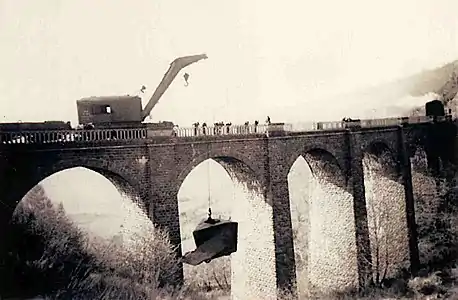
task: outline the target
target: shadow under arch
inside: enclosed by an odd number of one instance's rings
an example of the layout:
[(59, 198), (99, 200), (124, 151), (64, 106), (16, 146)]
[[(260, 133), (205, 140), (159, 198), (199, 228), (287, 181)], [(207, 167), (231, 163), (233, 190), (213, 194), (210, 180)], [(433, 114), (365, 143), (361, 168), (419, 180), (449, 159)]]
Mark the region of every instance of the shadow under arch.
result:
[(388, 146), (388, 144), (383, 141), (374, 141), (367, 146), (363, 151), (364, 158), (363, 163), (370, 163), (372, 172), (377, 172), (382, 175), (395, 181), (399, 181), (401, 172), (400, 171), (400, 165), (396, 156), (395, 151)]
[(294, 250), (296, 258), (296, 267), (297, 289), (299, 297), (309, 297), (312, 292), (324, 292), (330, 289), (335, 290), (341, 290), (358, 285), (358, 274), (356, 256), (356, 247), (353, 205), (353, 197), (347, 188), (347, 182), (345, 174), (334, 155), (323, 149), (313, 148), (296, 158), (288, 175), (288, 181), (294, 240)]
[(301, 157), (305, 159), (311, 170), (312, 174), (320, 180), (324, 181), (343, 189), (347, 189), (347, 181), (342, 167), (337, 160), (334, 155), (326, 150), (318, 148), (313, 148), (309, 150)]
[(363, 150), (363, 165), (366, 205), (367, 211), (370, 243), (372, 256), (372, 267), (373, 278), (376, 283), (379, 283), (385, 279), (396, 276), (401, 269), (409, 267), (409, 243), (407, 221), (405, 191), (402, 179), (401, 166), (397, 158), (397, 152), (389, 147), (384, 141), (375, 141)]
[[(178, 175), (179, 191), (187, 178), (193, 175), (193, 170), (207, 160), (212, 160), (217, 163), (225, 170), (232, 182), (234, 189), (233, 199), (230, 208), (230, 216), (233, 221), (238, 222), (238, 238), (237, 251), (230, 256), (231, 262), (231, 294), (234, 299), (275, 299), (277, 291), (274, 234), (273, 229), (273, 215), (272, 206), (266, 201), (265, 188), (256, 171), (238, 157), (218, 155), (212, 156), (208, 153), (195, 159)], [(179, 202), (180, 220), (180, 228), (183, 224), (180, 200)], [(199, 220), (194, 220), (196, 225)], [(219, 260), (215, 259), (210, 264)], [(212, 200), (212, 206), (216, 204)], [(198, 266), (189, 268), (200, 268)]]
[(287, 165), (291, 168), (298, 158), (297, 152), (304, 158), (308, 155), (309, 159), (308, 164), (313, 163), (315, 161), (328, 162), (332, 163), (333, 167), (338, 167), (339, 173), (344, 172), (345, 174), (345, 157), (341, 155), (334, 149), (330, 143), (325, 143), (318, 139), (309, 144), (296, 146), (294, 150), (288, 158)]

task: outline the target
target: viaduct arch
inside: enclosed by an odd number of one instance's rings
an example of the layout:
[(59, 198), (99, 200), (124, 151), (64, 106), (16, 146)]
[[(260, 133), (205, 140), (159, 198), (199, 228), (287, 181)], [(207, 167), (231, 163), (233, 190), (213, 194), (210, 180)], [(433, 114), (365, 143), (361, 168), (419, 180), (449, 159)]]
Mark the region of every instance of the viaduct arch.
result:
[(177, 184), (179, 189), (186, 178), (194, 168), (210, 158), (222, 166), (232, 180), (234, 187), (238, 192), (231, 209), (231, 219), (239, 223), (238, 232), (238, 250), (231, 255), (231, 292), (233, 299), (249, 299), (261, 296), (265, 299), (276, 299), (277, 287), (276, 279), (275, 246), (273, 227), (273, 213), (271, 205), (267, 202), (265, 185), (248, 158), (244, 155), (229, 153), (206, 152), (195, 157), (183, 168), (178, 176)]
[(0, 185), (2, 209), (0, 209), (0, 241), (7, 238), (8, 227), (16, 207), (26, 194), (35, 186), (48, 177), (61, 171), (78, 167), (82, 167), (97, 172), (109, 180), (121, 194), (130, 197), (145, 212), (145, 207), (141, 199), (141, 194), (138, 186), (135, 181), (129, 174), (136, 174), (131, 168), (120, 167), (116, 164), (111, 163), (107, 160), (99, 159), (75, 159), (58, 160), (41, 164), (38, 162), (28, 164), (27, 161), (16, 163), (10, 161), (4, 171)]
[[(311, 178), (308, 182), (308, 188), (303, 183), (301, 188), (310, 190), (305, 200), (289, 187), (290, 191), (291, 219), (295, 219), (293, 208), (296, 197), (305, 203), (297, 203), (297, 207), (302, 206), (302, 211), (297, 213), (302, 215), (298, 224), (293, 224), (296, 230), (300, 229), (294, 241), (295, 256), (300, 261), (295, 261), (296, 269), (297, 292), (299, 297), (309, 297), (314, 291), (330, 289), (343, 289), (358, 283), (357, 254), (355, 232), (355, 223), (353, 209), (353, 195), (347, 185), (348, 180), (345, 170), (345, 164), (339, 162), (332, 150), (326, 147), (309, 146), (303, 150), (301, 155), (290, 166), (289, 171), (293, 170), (301, 159), (305, 161), (311, 173)], [(292, 182), (292, 178), (288, 178), (288, 183)]]
[(29, 190), (46, 178), (58, 172), (78, 167), (82, 167), (97, 172), (106, 178), (117, 188), (120, 193), (130, 197), (134, 200), (139, 200), (141, 194), (135, 181), (129, 174), (135, 174), (135, 170), (124, 166), (120, 167), (116, 164), (114, 164), (107, 160), (101, 159), (87, 158), (85, 159), (63, 159), (41, 165), (30, 165), (26, 167), (22, 164), (16, 167), (9, 168), (10, 172), (5, 177), (10, 185), (6, 184), (2, 184), (2, 189), (5, 201), (10, 206), (16, 206)]
[(396, 276), (401, 269), (407, 269), (410, 264), (409, 241), (410, 231), (409, 233), (408, 205), (406, 200), (405, 179), (401, 171), (401, 161), (398, 150), (384, 140), (374, 140), (363, 149), (363, 165), (367, 213), (370, 243), (372, 257), (371, 266), (374, 282), (379, 283), (385, 278)]

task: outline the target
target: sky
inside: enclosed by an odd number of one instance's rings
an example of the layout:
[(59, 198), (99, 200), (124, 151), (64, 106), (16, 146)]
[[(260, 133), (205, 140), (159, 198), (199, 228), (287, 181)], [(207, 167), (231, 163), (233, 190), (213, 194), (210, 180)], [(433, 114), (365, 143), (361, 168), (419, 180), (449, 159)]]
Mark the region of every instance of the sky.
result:
[[(171, 61), (179, 56), (205, 53), (210, 57), (185, 69), (190, 74), (189, 86), (184, 87), (183, 72), (179, 74), (152, 113), (152, 121), (170, 120), (183, 126), (189, 126), (196, 121), (223, 121), (237, 123), (256, 119), (264, 121), (268, 114), (273, 121), (309, 121), (324, 118), (322, 99), (332, 99), (327, 108), (339, 102), (338, 94), (405, 76), (455, 60), (458, 52), (458, 2), (453, 0), (406, 0), (366, 1), (362, 0), (330, 1), (286, 0), (278, 2), (264, 0), (242, 1), (199, 0), (189, 1), (167, 0), (97, 0), (40, 0), (0, 0), (0, 117), (2, 121), (16, 121), (69, 120), (77, 124), (76, 99), (89, 96), (136, 94), (142, 85), (147, 86), (144, 104), (157, 86)], [(307, 107), (302, 114), (293, 109), (299, 107)], [(383, 103), (372, 104), (382, 107)]]

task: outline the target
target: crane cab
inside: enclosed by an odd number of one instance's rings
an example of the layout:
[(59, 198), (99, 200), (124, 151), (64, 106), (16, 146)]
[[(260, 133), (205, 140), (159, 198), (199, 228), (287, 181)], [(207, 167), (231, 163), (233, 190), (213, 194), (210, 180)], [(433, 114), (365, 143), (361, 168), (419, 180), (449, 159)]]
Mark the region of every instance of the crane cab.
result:
[(142, 121), (142, 105), (141, 98), (137, 96), (102, 96), (100, 97), (90, 97), (77, 100), (77, 107), (79, 124), (93, 124), (96, 128), (111, 127), (131, 127), (135, 125), (138, 126)]
[[(180, 57), (174, 60), (171, 64), (160, 83), (149, 100), (144, 109), (142, 107), (142, 102), (140, 97), (136, 96), (105, 96), (84, 98), (77, 100), (77, 106), (79, 125), (86, 129), (97, 128), (118, 128), (147, 127), (142, 123), (151, 112), (180, 70), (200, 60), (208, 58), (206, 54), (195, 55)], [(142, 91), (146, 88), (143, 85)]]

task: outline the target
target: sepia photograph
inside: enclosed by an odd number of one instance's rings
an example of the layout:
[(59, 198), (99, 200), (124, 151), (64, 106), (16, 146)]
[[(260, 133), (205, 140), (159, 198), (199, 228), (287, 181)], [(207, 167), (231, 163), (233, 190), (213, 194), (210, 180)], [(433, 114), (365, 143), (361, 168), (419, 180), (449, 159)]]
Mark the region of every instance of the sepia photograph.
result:
[(329, 300), (458, 299), (458, 0), (319, 1), (303, 0), (268, 1), (174, 0), (0, 0), (0, 300)]

